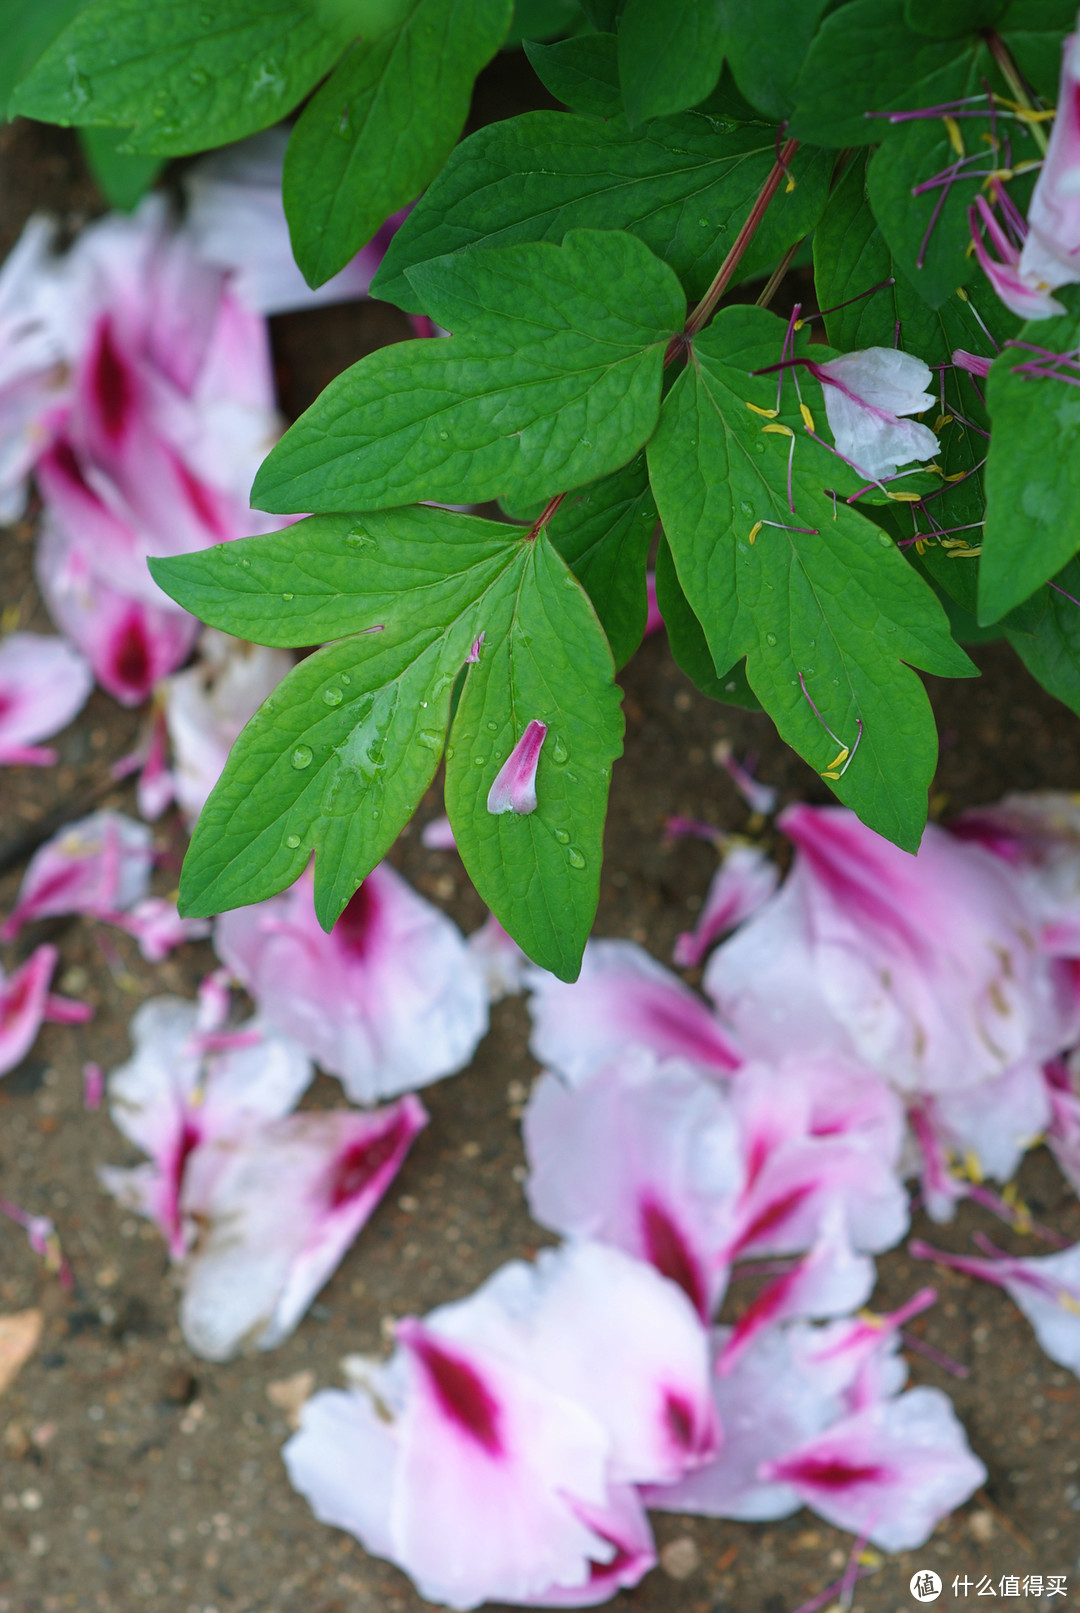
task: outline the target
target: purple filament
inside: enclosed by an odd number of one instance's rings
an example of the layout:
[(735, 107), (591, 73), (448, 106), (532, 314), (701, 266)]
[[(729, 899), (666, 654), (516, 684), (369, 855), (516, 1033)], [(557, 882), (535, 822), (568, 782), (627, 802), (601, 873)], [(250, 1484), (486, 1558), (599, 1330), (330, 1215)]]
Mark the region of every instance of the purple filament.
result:
[(930, 1344), (905, 1330), (900, 1330), (900, 1337), (905, 1347), (915, 1351), (957, 1378), (966, 1379), (970, 1374), (970, 1369)]
[(1080, 601), (1053, 581), (1049, 581), (1048, 586), (1064, 596), (1080, 608)]

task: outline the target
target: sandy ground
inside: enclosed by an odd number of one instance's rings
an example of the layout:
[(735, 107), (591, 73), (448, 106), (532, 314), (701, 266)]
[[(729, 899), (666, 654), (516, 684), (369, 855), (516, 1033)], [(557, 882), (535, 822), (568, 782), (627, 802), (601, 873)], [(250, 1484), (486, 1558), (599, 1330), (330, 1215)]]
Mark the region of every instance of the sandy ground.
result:
[[(167, 990), (189, 995), (213, 959), (208, 945), (188, 945), (161, 966), (146, 965), (126, 937), (114, 931), (108, 960), (92, 927), (74, 919), (34, 925), (2, 959), (8, 968), (44, 939), (61, 948), (60, 987), (96, 1004), (89, 1027), (46, 1027), (27, 1061), (0, 1084), (0, 1193), (56, 1221), (76, 1276), (71, 1295), (45, 1274), (15, 1226), (0, 1223), (0, 1313), (38, 1305), (47, 1318), (41, 1346), (0, 1402), (0, 1613), (418, 1613), (424, 1606), (405, 1578), (314, 1518), (287, 1484), (278, 1451), (289, 1431), (285, 1404), (299, 1383), (339, 1384), (344, 1353), (383, 1351), (391, 1319), (464, 1294), (507, 1258), (532, 1254), (545, 1237), (529, 1220), (521, 1192), (520, 1106), (536, 1068), (526, 1049), (527, 1017), (520, 1001), (502, 1003), (470, 1070), (425, 1092), (432, 1118), (389, 1195), (293, 1338), (271, 1355), (213, 1367), (188, 1355), (175, 1328), (177, 1295), (157, 1233), (122, 1212), (96, 1185), (96, 1164), (136, 1158), (104, 1114), (82, 1109), (82, 1063), (92, 1058), (108, 1068), (128, 1054), (127, 1022), (141, 999)], [(875, 1307), (890, 1308), (933, 1279), (942, 1299), (913, 1329), (971, 1370), (960, 1382), (912, 1353), (911, 1380), (946, 1387), (990, 1476), (986, 1489), (940, 1527), (923, 1550), (887, 1560), (856, 1588), (855, 1609), (883, 1613), (914, 1609), (907, 1582), (918, 1567), (934, 1568), (947, 1583), (938, 1607), (973, 1605), (982, 1576), (1067, 1575), (1068, 1595), (1051, 1606), (1080, 1607), (1080, 1382), (1044, 1358), (1025, 1320), (998, 1290), (928, 1268), (899, 1250), (880, 1259)], [(703, 844), (664, 844), (663, 819), (676, 812), (743, 829), (747, 811), (711, 753), (719, 738), (760, 754), (759, 774), (791, 798), (826, 799), (821, 782), (778, 741), (767, 719), (705, 702), (673, 666), (662, 638), (650, 640), (626, 672), (627, 756), (616, 772), (597, 934), (636, 938), (666, 962), (676, 933), (692, 921), (715, 861)], [(804, 1511), (781, 1524), (749, 1525), (658, 1515), (662, 1568), (609, 1605), (619, 1613), (790, 1613), (839, 1576), (851, 1541)], [(1037, 688), (1005, 647), (976, 650), (984, 675), (977, 687), (929, 682), (944, 740), (934, 808), (953, 812), (1015, 788), (1080, 787), (1077, 721)], [(107, 765), (133, 745), (139, 721), (99, 692), (59, 743), (63, 761), (55, 770), (6, 769), (0, 784), (0, 913), (10, 907), (31, 838), (103, 801), (133, 811), (130, 787), (109, 789)], [(0, 131), (0, 251), (34, 204), (82, 215), (99, 206), (66, 137), (22, 125)], [(404, 333), (394, 314), (375, 307), (282, 320), (276, 334), (282, 390), (292, 409), (358, 353)], [(425, 851), (415, 824), (393, 853), (404, 873), (468, 929), (483, 915), (454, 854)], [(49, 629), (31, 579), (32, 524), (0, 537), (0, 603), (10, 611), (4, 625)], [(1042, 1149), (1025, 1162), (1020, 1187), (1038, 1217), (1080, 1240), (1080, 1208)], [(960, 1250), (978, 1225), (1015, 1252), (1042, 1252), (968, 1207), (948, 1229), (917, 1223), (917, 1234)], [(170, 818), (157, 827), (160, 891), (174, 887), (184, 836)], [(483, 91), (495, 116), (513, 110), (514, 83), (488, 82)], [(337, 1104), (338, 1084), (320, 1077), (306, 1104)], [(1045, 1600), (997, 1596), (1008, 1606), (1044, 1606)], [(954, 1574), (972, 1581), (968, 1596), (951, 1594)], [(416, 821), (442, 810), (434, 791)]]

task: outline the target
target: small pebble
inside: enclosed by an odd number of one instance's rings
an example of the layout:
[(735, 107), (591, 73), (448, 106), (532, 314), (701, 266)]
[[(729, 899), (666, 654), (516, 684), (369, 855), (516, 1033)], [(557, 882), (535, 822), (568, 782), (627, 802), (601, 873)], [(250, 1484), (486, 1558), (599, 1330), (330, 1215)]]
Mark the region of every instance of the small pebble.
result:
[(664, 1546), (659, 1555), (660, 1568), (671, 1578), (681, 1582), (691, 1576), (700, 1565), (700, 1553), (694, 1540), (688, 1536), (680, 1537)]

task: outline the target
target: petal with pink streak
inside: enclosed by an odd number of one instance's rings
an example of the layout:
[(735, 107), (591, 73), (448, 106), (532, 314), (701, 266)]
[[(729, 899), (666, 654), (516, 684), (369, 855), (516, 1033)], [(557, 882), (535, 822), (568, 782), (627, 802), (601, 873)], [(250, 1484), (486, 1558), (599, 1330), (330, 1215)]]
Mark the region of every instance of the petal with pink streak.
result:
[(24, 964), (6, 978), (0, 969), (0, 1076), (8, 1073), (20, 1063), (32, 1046), (45, 1016), (49, 985), (58, 959), (57, 948), (45, 944), (38, 947)]
[(919, 1386), (892, 1400), (880, 1401), (839, 1422), (782, 1458), (761, 1463), (762, 1477), (791, 1487), (802, 1501), (835, 1526), (867, 1539), (887, 1551), (904, 1551), (923, 1545), (939, 1521), (971, 1496), (987, 1478), (986, 1468), (971, 1452), (948, 1397), (938, 1389)]
[(517, 995), (523, 991), (529, 961), (526, 955), (490, 912), (484, 923), (467, 938), (470, 952), (482, 971), (490, 1001), (497, 1002), (510, 995)]
[[(761, 1476), (760, 1467), (771, 1458), (779, 1458), (833, 1423), (843, 1413), (843, 1401), (835, 1386), (822, 1380), (797, 1359), (792, 1346), (800, 1331), (814, 1331), (798, 1325), (772, 1329), (760, 1336), (727, 1377), (714, 1374), (712, 1391), (725, 1438), (715, 1459), (672, 1485), (644, 1488), (643, 1497), (650, 1509), (754, 1521), (782, 1518), (799, 1509), (800, 1497), (788, 1483)], [(718, 1327), (713, 1334), (715, 1350), (720, 1354), (730, 1339), (731, 1329)]]
[(1020, 258), (1020, 272), (1055, 286), (1080, 279), (1080, 203), (1077, 196), (1076, 176), (1080, 160), (1080, 36), (1072, 34), (1064, 40), (1056, 115), (1051, 126), (1049, 142), (1028, 209), (1029, 234)]
[(177, 946), (191, 940), (204, 939), (210, 935), (212, 926), (207, 919), (180, 918), (176, 903), (163, 898), (149, 897), (139, 902), (126, 914), (116, 914), (116, 922), (137, 940), (141, 956), (149, 962), (161, 962)]
[(675, 1061), (660, 1063), (641, 1048), (598, 1070), (580, 1087), (568, 1087), (550, 1072), (538, 1080), (524, 1114), (523, 1131), (530, 1174), (525, 1187), (531, 1213), (539, 1223), (565, 1235), (601, 1240), (649, 1263), (683, 1290), (702, 1319), (709, 1320), (723, 1293), (728, 1272), (722, 1257), (733, 1235), (735, 1202), (744, 1178), (737, 1134), (727, 1096), (693, 1066)]
[(181, 1210), (198, 1224), (199, 1237), (186, 1262), (180, 1323), (187, 1345), (197, 1354), (219, 1362), (247, 1349), (273, 1349), (292, 1332), (314, 1297), (328, 1279), (396, 1176), (414, 1137), (428, 1121), (420, 1101), (410, 1095), (387, 1108), (364, 1114), (348, 1111), (297, 1114), (202, 1142), (192, 1155), (183, 1184)]
[(33, 633), (13, 632), (0, 642), (0, 764), (17, 758), (13, 755), (60, 731), (82, 709), (94, 681), (89, 665), (74, 647), (62, 639)]
[[(711, 1458), (722, 1438), (711, 1399), (708, 1336), (694, 1309), (680, 1289), (643, 1262), (599, 1243), (575, 1241), (557, 1250), (542, 1250), (533, 1267), (515, 1261), (502, 1268), (482, 1289), (488, 1301), (505, 1308), (521, 1344), (508, 1337), (508, 1352), (551, 1388), (585, 1406), (603, 1423), (612, 1441), (608, 1473), (614, 1482), (669, 1482)], [(497, 1323), (486, 1337), (493, 1345), (500, 1340)]]
[[(234, 1044), (213, 1052), (207, 1047), (198, 1003), (162, 996), (142, 1004), (131, 1021), (134, 1056), (109, 1075), (110, 1117), (125, 1135), (151, 1157), (151, 1164), (130, 1171), (101, 1166), (99, 1176), (110, 1192), (130, 1207), (154, 1220), (168, 1239), (172, 1256), (179, 1259), (188, 1247), (192, 1230), (181, 1204), (185, 1176), (194, 1154), (204, 1142), (245, 1134), (261, 1122), (287, 1114), (312, 1079), (310, 1062), (296, 1045), (251, 1022), (230, 1039)], [(204, 1191), (208, 1191), (208, 1166), (203, 1166)]]
[(487, 997), (482, 974), (457, 927), (440, 910), (420, 897), (392, 867), (383, 863), (368, 876), (328, 936), (315, 920), (310, 869), (287, 892), (264, 903), (224, 914), (215, 923), (214, 943), (219, 956), (248, 988), (264, 1016), (284, 1034), (293, 1037), (327, 1072), (338, 1075), (353, 1101), (368, 1102), (428, 1084), (465, 1066), (487, 1027)]
[(583, 1080), (597, 1067), (637, 1044), (663, 1058), (684, 1058), (717, 1075), (729, 1075), (742, 1059), (734, 1038), (693, 991), (633, 942), (602, 940), (587, 944), (578, 981), (570, 985), (539, 969), (528, 970), (525, 978), (531, 990), (529, 1006), (533, 1024), (530, 1047), (535, 1057), (576, 1084)]
[(835, 1199), (826, 1209), (817, 1242), (793, 1270), (766, 1284), (739, 1318), (717, 1361), (717, 1370), (726, 1377), (762, 1331), (781, 1322), (797, 1318), (824, 1318), (845, 1315), (867, 1302), (877, 1280), (873, 1260), (852, 1250), (844, 1223), (843, 1208)]
[(551, 1587), (529, 1597), (528, 1605), (544, 1607), (577, 1607), (594, 1606), (606, 1601), (619, 1590), (634, 1587), (656, 1563), (657, 1556), (651, 1528), (637, 1490), (629, 1485), (611, 1485), (604, 1507), (579, 1503), (576, 1509), (579, 1516), (605, 1545), (613, 1548), (613, 1555), (605, 1562), (590, 1561), (588, 1582), (584, 1585), (562, 1588)]
[(95, 917), (105, 917), (133, 906), (146, 895), (153, 855), (153, 840), (150, 828), (117, 812), (105, 809), (69, 825), (38, 849), (27, 866), (14, 909), (0, 931), (0, 940), (14, 939), (22, 925), (33, 920), (69, 913), (82, 913)]
[(709, 949), (724, 933), (734, 929), (748, 918), (773, 895), (779, 880), (779, 872), (775, 864), (757, 846), (736, 842), (729, 849), (712, 880), (694, 931), (682, 933), (676, 940), (672, 961), (679, 967), (690, 969), (698, 967)]
[(778, 821), (799, 850), (795, 865), (781, 892), (713, 955), (706, 974), (706, 990), (748, 1045), (768, 1053), (801, 1050), (851, 1052), (901, 1090), (929, 1093), (975, 1087), (1024, 1060), (1056, 1051), (1061, 1023), (1057, 990), (1038, 951), (1036, 915), (998, 860), (978, 846), (961, 843), (935, 825), (928, 826), (917, 857), (900, 851), (840, 808), (789, 807)]
[(37, 547), (36, 576), (51, 617), (87, 657), (101, 686), (124, 705), (137, 705), (148, 697), (157, 681), (176, 669), (186, 658), (199, 632), (199, 623), (185, 611), (148, 604), (114, 589), (87, 549), (49, 518)]

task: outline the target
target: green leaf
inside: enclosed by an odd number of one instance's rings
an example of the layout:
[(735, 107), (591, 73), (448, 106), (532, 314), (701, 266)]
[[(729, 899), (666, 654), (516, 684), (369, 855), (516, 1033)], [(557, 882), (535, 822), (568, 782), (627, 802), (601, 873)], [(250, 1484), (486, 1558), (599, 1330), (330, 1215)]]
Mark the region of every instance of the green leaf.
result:
[[(392, 241), (372, 287), (373, 293), (413, 313), (422, 309), (405, 271), (434, 257), (463, 250), (530, 240), (561, 241), (569, 228), (628, 229), (674, 268), (691, 300), (704, 294), (776, 162), (776, 130), (769, 126), (744, 126), (695, 112), (652, 123), (638, 136), (616, 123), (600, 125), (593, 119), (555, 112), (537, 112), (490, 125), (464, 140)], [(826, 200), (832, 163), (824, 153), (800, 150), (791, 164), (795, 187), (776, 196), (740, 265), (747, 276), (763, 269), (814, 227)]]
[(754, 710), (762, 710), (761, 704), (747, 682), (744, 663), (740, 662), (723, 674), (718, 674), (703, 630), (692, 610), (680, 585), (668, 542), (662, 538), (657, 552), (656, 573), (657, 604), (662, 615), (671, 652), (680, 668), (703, 694), (712, 699)]
[(349, 36), (344, 20), (328, 29), (305, 0), (186, 0), (148, 6), (144, 0), (97, 0), (73, 19), (15, 90), (12, 108), (25, 116), (62, 124), (129, 127), (131, 149), (162, 155), (186, 154), (240, 138), (281, 119), (333, 65)]
[(585, 34), (549, 45), (526, 40), (523, 47), (538, 77), (553, 96), (577, 112), (603, 118), (619, 117), (623, 109), (618, 74), (616, 36), (609, 34)]
[(1030, 603), (1038, 607), (1027, 632), (1006, 628), (1006, 637), (1029, 672), (1052, 695), (1080, 716), (1080, 604), (1080, 564), (1072, 559), (1053, 580), (1055, 585), (1039, 591)]
[(91, 0), (7, 0), (3, 7), (4, 47), (0, 60), (0, 116), (4, 115), (13, 90), (55, 38)]
[[(800, 76), (791, 134), (830, 147), (873, 143), (882, 138), (885, 120), (866, 113), (936, 106), (982, 89), (983, 78), (999, 89), (1005, 86), (983, 36), (977, 30), (954, 38), (933, 38), (910, 27), (905, 15), (905, 0), (855, 0), (831, 12), (815, 37)], [(999, 33), (1024, 75), (1040, 93), (1054, 99), (1063, 37), (1074, 21), (1075, 9), (1070, 0), (1014, 0), (1000, 20)], [(935, 0), (927, 0), (940, 13), (945, 9)], [(957, 83), (971, 86), (958, 92)]]
[(566, 498), (545, 529), (549, 540), (578, 578), (590, 599), (606, 635), (617, 668), (621, 668), (635, 652), (643, 638), (648, 611), (646, 573), (648, 555), (657, 512), (649, 485), (644, 453), (639, 455), (630, 465)]
[[(533, 960), (565, 980), (575, 980), (597, 906), (604, 820), (612, 763), (621, 754), (623, 725), (610, 650), (590, 603), (544, 537), (527, 545), (516, 588), (504, 592), (485, 620), (486, 635), (479, 664), (470, 667), (447, 746), (445, 801), (458, 848), (476, 890)], [(545, 721), (549, 730), (538, 762), (536, 811), (527, 815), (489, 813), (485, 806), (492, 781), (530, 720)]]
[[(776, 379), (751, 373), (777, 360), (785, 323), (762, 310), (729, 306), (695, 341), (692, 361), (670, 392), (648, 454), (652, 485), (683, 590), (707, 637), (715, 666), (730, 666), (746, 654), (748, 682), (787, 740), (830, 781), (839, 797), (871, 827), (912, 851), (918, 844), (926, 814), (926, 792), (937, 760), (933, 718), (923, 687), (907, 663), (944, 675), (970, 675), (972, 664), (950, 637), (945, 613), (930, 588), (906, 563), (889, 536), (831, 494), (821, 472), (823, 452), (807, 439), (794, 440), (794, 514), (789, 510), (786, 489), (788, 450), (802, 424), (789, 388), (787, 419), (762, 420), (776, 402)], [(847, 746), (851, 763), (841, 775), (843, 755), (835, 762), (838, 746)], [(800, 684), (800, 674), (823, 719), (817, 718)]]
[(151, 156), (128, 154), (118, 149), (127, 139), (129, 131), (103, 128), (81, 128), (79, 135), (85, 158), (96, 183), (111, 206), (123, 212), (131, 212), (152, 186), (165, 166), (163, 159)]
[[(215, 625), (278, 645), (336, 638), (295, 667), (243, 731), (197, 824), (180, 883), (186, 913), (209, 914), (264, 899), (294, 881), (315, 851), (315, 907), (323, 928), (331, 928), (357, 886), (395, 840), (433, 777), (444, 748), (453, 687), (472, 647), (483, 633), (478, 662), (468, 667), (447, 755), (447, 801), (466, 868), (499, 918), (539, 963), (572, 979), (596, 908), (602, 831), (611, 765), (620, 748), (622, 728), (610, 651), (586, 596), (544, 536), (528, 542), (518, 529), (437, 509), (418, 507), (366, 515), (314, 517), (280, 533), (153, 563), (154, 576), (167, 592)], [(528, 819), (487, 821), (486, 791), (531, 717), (550, 725), (537, 782), (538, 808)]]
[(979, 29), (993, 27), (1008, 6), (1010, 0), (905, 0), (904, 9), (905, 21), (913, 30), (937, 39), (951, 39)]
[(580, 230), (569, 233), (563, 246), (530, 244), (444, 258), (410, 271), (424, 309), (456, 335), (384, 346), (337, 378), (274, 448), (258, 474), (252, 496), (257, 507), (288, 511), (380, 508), (421, 500), (473, 502), (513, 492), (522, 502), (581, 485), (620, 467), (644, 444), (657, 422), (664, 348), (685, 321), (685, 302), (673, 272), (631, 235)]
[(584, 25), (581, 10), (575, 0), (516, 0), (510, 29), (502, 43), (505, 50), (519, 46), (526, 41), (547, 41), (575, 31)]
[(721, 26), (721, 0), (682, 0), (674, 7), (651, 0), (625, 0), (618, 28), (618, 63), (624, 103), (631, 126), (639, 125), (648, 119), (680, 112), (705, 99), (719, 78), (724, 56), (724, 38)]
[[(1024, 375), (1019, 367), (1034, 356), (1014, 346), (1005, 348), (993, 365), (987, 384), (987, 400), (993, 425), (986, 470), (987, 509), (979, 583), (979, 622), (994, 622), (1058, 573), (1080, 548), (1080, 387), (1061, 380)], [(1055, 353), (1075, 352), (1080, 338), (1080, 292), (1067, 286), (1056, 294), (1069, 311), (1060, 317), (1025, 324), (1019, 338)]]
[(738, 87), (757, 109), (778, 120), (789, 117), (794, 107), (796, 82), (827, 0), (720, 0), (725, 53)]
[(284, 166), (283, 197), (296, 261), (311, 286), (320, 285), (340, 270), (375, 234), (386, 218), (414, 199), (447, 158), (465, 123), (475, 76), (497, 50), (510, 20), (511, 0), (411, 0), (401, 24), (373, 42), (357, 41), (304, 109), (290, 137)]

